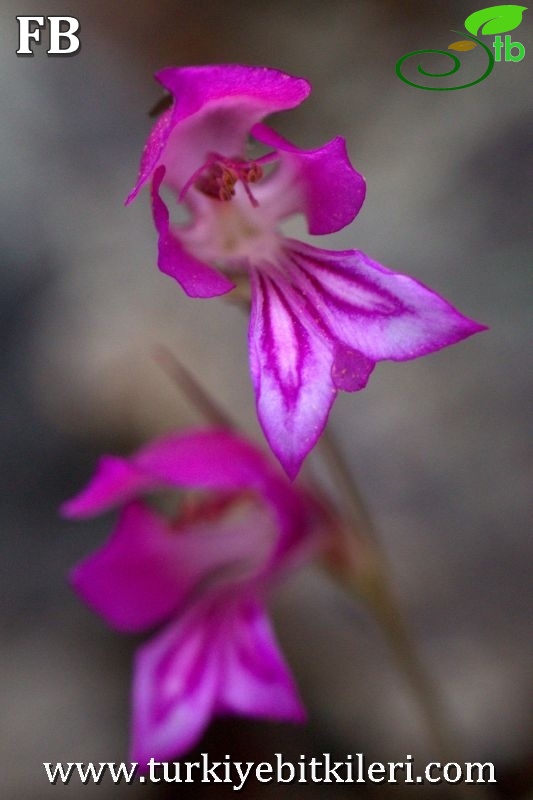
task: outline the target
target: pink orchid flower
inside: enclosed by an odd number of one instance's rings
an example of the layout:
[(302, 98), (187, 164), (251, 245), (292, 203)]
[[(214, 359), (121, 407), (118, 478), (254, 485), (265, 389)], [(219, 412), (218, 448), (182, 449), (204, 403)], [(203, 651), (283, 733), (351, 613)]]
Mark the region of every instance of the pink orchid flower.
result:
[[(303, 721), (305, 713), (292, 678), (278, 646), (264, 606), (265, 593), (280, 571), (301, 558), (315, 540), (316, 518), (308, 497), (286, 480), (259, 451), (237, 436), (223, 431), (202, 431), (164, 437), (128, 458), (103, 456), (93, 478), (82, 492), (62, 506), (63, 514), (70, 518), (87, 518), (117, 506), (121, 507), (118, 522), (108, 543), (74, 568), (71, 582), (81, 598), (113, 627), (126, 632), (140, 632), (169, 620), (169, 624), (138, 651), (134, 669), (132, 760), (144, 765), (152, 757), (161, 762), (180, 755), (197, 743), (214, 715), (234, 714), (286, 721)], [(164, 517), (137, 496), (168, 487), (212, 493), (212, 499), (185, 508), (175, 521)]]
[[(365, 197), (365, 182), (349, 161), (344, 140), (339, 136), (316, 150), (300, 150), (261, 122), (266, 115), (298, 106), (311, 92), (308, 82), (272, 69), (234, 65), (164, 68), (155, 77), (172, 94), (173, 104), (156, 122), (143, 153), (138, 181), (127, 201), (133, 200), (143, 185), (151, 178), (153, 214), (159, 237), (158, 268), (177, 280), (188, 295), (202, 298), (224, 294), (232, 289), (231, 273), (246, 271), (250, 277), (252, 306), (249, 330), (250, 363), (259, 419), (268, 442), (291, 478), (322, 433), (337, 390), (356, 391), (365, 387), (376, 362), (387, 359), (399, 361), (420, 357), (482, 331), (485, 327), (463, 316), (442, 298), (410, 277), (393, 272), (356, 250), (331, 252), (283, 237), (278, 224), (298, 211), (306, 215), (309, 234), (327, 234), (342, 229), (356, 217)], [(180, 227), (173, 223), (159, 191), (164, 188), (187, 208), (191, 220)], [(248, 134), (269, 151), (255, 160), (245, 154)]]

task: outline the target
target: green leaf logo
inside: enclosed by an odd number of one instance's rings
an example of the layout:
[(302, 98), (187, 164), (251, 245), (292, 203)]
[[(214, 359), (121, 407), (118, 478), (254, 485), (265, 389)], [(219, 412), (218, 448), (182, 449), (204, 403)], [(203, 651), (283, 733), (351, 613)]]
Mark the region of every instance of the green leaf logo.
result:
[(467, 31), (474, 35), (481, 33), (485, 35), (490, 35), (508, 32), (518, 27), (522, 20), (522, 16), (527, 7), (515, 5), (499, 5), (479, 10), (468, 16), (464, 23)]

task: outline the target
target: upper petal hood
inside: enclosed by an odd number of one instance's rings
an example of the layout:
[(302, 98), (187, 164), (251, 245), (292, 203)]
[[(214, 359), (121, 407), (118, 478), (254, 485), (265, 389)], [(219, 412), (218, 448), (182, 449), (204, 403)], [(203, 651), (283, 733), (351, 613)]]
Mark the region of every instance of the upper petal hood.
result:
[(179, 192), (188, 178), (203, 163), (208, 152), (221, 150), (230, 155), (239, 155), (242, 151), (245, 139), (252, 126), (268, 114), (297, 106), (308, 96), (310, 89), (308, 82), (274, 69), (236, 65), (215, 65), (164, 69), (156, 74), (157, 80), (174, 96), (173, 106), (157, 121), (144, 148), (138, 180), (127, 201), (131, 202), (159, 164), (163, 164), (167, 169), (167, 181)]
[[(290, 485), (275, 463), (248, 441), (234, 433), (222, 430), (203, 430), (165, 436), (142, 448), (129, 459), (106, 455), (100, 459), (96, 473), (81, 492), (62, 506), (62, 513), (69, 518), (82, 518), (94, 516), (112, 508), (129, 502), (140, 494), (164, 487), (210, 490), (233, 493), (252, 491), (269, 509), (278, 531), (275, 544), (264, 564), (264, 573), (277, 570), (280, 562), (285, 562), (288, 552), (299, 553), (310, 538), (315, 513), (308, 497), (299, 489)], [(253, 541), (254, 522), (251, 522), (249, 539)]]
[(62, 513), (69, 518), (80, 518), (97, 515), (138, 495), (154, 488), (168, 486), (225, 490), (254, 489), (260, 491), (276, 472), (275, 468), (263, 454), (243, 438), (227, 431), (217, 430), (204, 430), (164, 436), (145, 446), (130, 458), (107, 456), (101, 457), (95, 475), (81, 492), (62, 506)]

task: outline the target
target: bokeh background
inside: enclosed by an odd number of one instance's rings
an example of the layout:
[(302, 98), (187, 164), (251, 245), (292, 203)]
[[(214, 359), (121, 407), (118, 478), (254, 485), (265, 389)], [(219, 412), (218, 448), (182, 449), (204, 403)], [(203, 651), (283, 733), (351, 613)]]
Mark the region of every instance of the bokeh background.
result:
[[(315, 91), (303, 107), (278, 117), (275, 126), (302, 146), (314, 147), (340, 133), (346, 137), (352, 160), (368, 181), (368, 201), (352, 226), (320, 243), (340, 249), (354, 246), (434, 287), (469, 315), (491, 326), (489, 332), (414, 363), (379, 365), (366, 392), (339, 397), (331, 421), (365, 493), (390, 560), (395, 583), (421, 653), (437, 680), (468, 759), (495, 762), (498, 781), (493, 798), (533, 798), (533, 757), (531, 540), (527, 524), (531, 457), (528, 449), (530, 247), (526, 216), (531, 165), (531, 11), (514, 34), (527, 48), (522, 63), (498, 63), (486, 82), (459, 92), (423, 92), (404, 85), (395, 75), (394, 64), (407, 51), (429, 47), (446, 48), (476, 3), (348, 0), (277, 2), (195, 0), (40, 2), (4, 0), (0, 11), (1, 203), (2, 537), (1, 796), (15, 800), (79, 796), (80, 784), (50, 786), (41, 762), (127, 760), (130, 664), (136, 641), (115, 634), (77, 602), (65, 582), (68, 568), (105, 538), (110, 519), (75, 525), (59, 520), (56, 507), (86, 480), (100, 451), (127, 452), (151, 435), (199, 421), (151, 357), (157, 342), (170, 346), (259, 440), (247, 370), (246, 321), (238, 310), (223, 301), (192, 301), (155, 268), (155, 242), (146, 195), (128, 210), (121, 205), (136, 175), (140, 151), (151, 124), (146, 111), (161, 97), (151, 73), (168, 64), (235, 62), (272, 65), (311, 80)], [(311, 567), (291, 579), (274, 601), (278, 632), (309, 709), (311, 722), (301, 729), (228, 719), (213, 725), (200, 750), (257, 762), (281, 751), (287, 758), (364, 752), (369, 759), (437, 758), (411, 695), (371, 617)], [(72, 14), (81, 20), (82, 51), (74, 58), (47, 58), (43, 45), (32, 58), (17, 58), (17, 14)], [(252, 784), (243, 791), (250, 797), (428, 796), (428, 787)], [(82, 797), (121, 798), (233, 794), (218, 786), (115, 786), (107, 782), (81, 788)], [(454, 796), (454, 788), (431, 787), (429, 796)], [(306, 237), (297, 219), (290, 232)]]

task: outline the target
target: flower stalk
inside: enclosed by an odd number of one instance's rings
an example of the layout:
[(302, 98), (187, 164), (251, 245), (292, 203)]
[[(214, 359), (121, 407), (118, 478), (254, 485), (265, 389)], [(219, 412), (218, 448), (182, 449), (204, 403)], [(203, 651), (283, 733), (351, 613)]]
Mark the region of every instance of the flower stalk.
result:
[(445, 720), (441, 702), (433, 682), (420, 659), (391, 585), (387, 561), (376, 533), (374, 525), (353, 474), (349, 468), (332, 432), (328, 430), (321, 439), (320, 448), (331, 474), (342, 493), (346, 523), (340, 530), (339, 539), (332, 556), (327, 557), (326, 564), (329, 570), (350, 592), (354, 593), (369, 606), (385, 634), (390, 647), (424, 713), (434, 741), (442, 754), (456, 750), (447, 731), (448, 725)]
[(153, 351), (154, 358), (159, 365), (172, 381), (176, 384), (190, 404), (192, 408), (199, 412), (207, 424), (233, 431), (235, 426), (231, 419), (202, 386), (195, 377), (170, 349), (163, 345), (157, 345)]
[[(331, 430), (327, 429), (322, 435), (319, 446), (324, 461), (342, 496), (345, 523), (337, 529), (337, 535), (325, 555), (324, 564), (329, 573), (353, 596), (367, 604), (382, 631), (390, 650), (414, 697), (426, 722), (427, 729), (442, 761), (466, 761), (462, 756), (462, 745), (457, 742), (436, 683), (420, 656), (391, 581), (389, 567), (372, 519), (353, 474)], [(482, 786), (470, 787), (456, 786), (453, 797), (478, 798), (482, 800), (492, 794)]]

